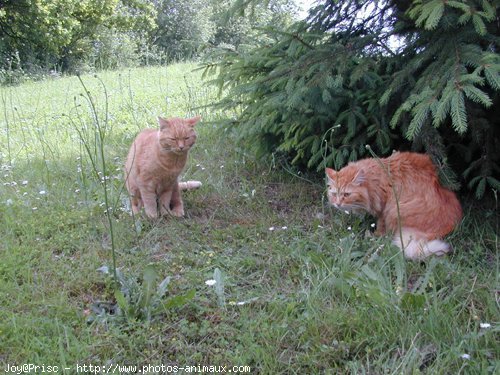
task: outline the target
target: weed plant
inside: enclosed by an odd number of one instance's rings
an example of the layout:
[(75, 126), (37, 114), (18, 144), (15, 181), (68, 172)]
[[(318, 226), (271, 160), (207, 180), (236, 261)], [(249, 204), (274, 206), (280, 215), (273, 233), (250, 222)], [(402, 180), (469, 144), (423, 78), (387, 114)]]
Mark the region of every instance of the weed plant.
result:
[[(254, 157), (235, 143), (234, 133), (220, 126), (217, 120), (234, 114), (213, 112), (209, 106), (216, 99), (213, 91), (204, 85), (194, 63), (103, 73), (96, 76), (67, 77), (0, 89), (2, 108), (0, 131), (0, 300), (2, 315), (0, 322), (0, 365), (31, 363), (68, 367), (67, 374), (75, 373), (75, 364), (251, 366), (251, 373), (269, 374), (318, 373), (401, 374), (498, 373), (498, 265), (498, 202), (481, 208), (465, 202), (465, 220), (449, 239), (455, 250), (450, 256), (419, 263), (406, 261), (389, 239), (369, 236), (373, 218), (362, 218), (333, 211), (324, 203), (324, 181), (316, 176), (305, 176)], [(123, 187), (123, 163), (130, 144), (140, 129), (156, 126), (156, 116), (189, 116), (201, 114), (204, 121), (197, 126), (198, 136), (183, 177), (203, 181), (203, 188), (185, 193), (186, 217), (151, 221), (130, 215), (128, 199)], [(115, 256), (117, 278), (100, 271), (113, 269), (112, 252)]]

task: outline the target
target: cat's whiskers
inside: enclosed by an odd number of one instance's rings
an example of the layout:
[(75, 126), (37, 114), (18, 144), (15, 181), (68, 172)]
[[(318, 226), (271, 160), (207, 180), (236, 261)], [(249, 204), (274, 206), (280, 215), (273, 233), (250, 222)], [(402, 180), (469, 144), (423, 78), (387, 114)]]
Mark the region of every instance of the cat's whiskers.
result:
[(339, 210), (353, 212), (355, 213), (363, 210), (366, 211), (366, 207), (364, 205), (360, 204), (349, 204), (347, 205), (341, 205), (337, 207)]

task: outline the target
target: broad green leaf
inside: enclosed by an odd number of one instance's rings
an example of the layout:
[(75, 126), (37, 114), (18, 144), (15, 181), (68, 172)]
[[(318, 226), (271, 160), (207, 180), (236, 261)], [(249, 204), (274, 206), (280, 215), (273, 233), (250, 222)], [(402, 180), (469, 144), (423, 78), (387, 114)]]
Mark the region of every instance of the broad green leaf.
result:
[(157, 291), (158, 298), (162, 298), (166, 293), (168, 288), (169, 282), (170, 284), (171, 279), (170, 277), (166, 277), (159, 285)]
[(115, 290), (114, 295), (118, 305), (122, 311), (123, 311), (127, 314), (129, 309), (129, 305), (122, 291), (118, 290)]
[(215, 288), (215, 292), (217, 296), (218, 300), (218, 303), (219, 307), (225, 307), (224, 282), (222, 273), (218, 267), (214, 271), (214, 280), (216, 281)]
[(148, 307), (150, 304), (151, 298), (155, 291), (155, 285), (159, 275), (156, 268), (153, 264), (149, 264), (144, 268), (143, 275), (142, 293), (141, 304), (140, 302), (141, 307)]
[(161, 305), (164, 310), (167, 310), (184, 306), (184, 305), (195, 297), (196, 291), (193, 289), (183, 295), (179, 295), (168, 298), (166, 302), (162, 303)]

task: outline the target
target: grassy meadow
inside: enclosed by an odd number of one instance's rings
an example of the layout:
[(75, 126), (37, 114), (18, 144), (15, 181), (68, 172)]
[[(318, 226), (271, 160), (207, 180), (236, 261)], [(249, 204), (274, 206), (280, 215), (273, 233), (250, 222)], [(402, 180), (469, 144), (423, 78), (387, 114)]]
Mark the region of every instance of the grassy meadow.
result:
[[(456, 251), (448, 257), (430, 259), (421, 263), (406, 261), (388, 239), (368, 236), (373, 218), (360, 218), (334, 211), (326, 203), (323, 179), (283, 170), (277, 161), (261, 162), (235, 141), (230, 129), (223, 128), (217, 120), (235, 113), (218, 113), (206, 106), (216, 100), (215, 90), (205, 86), (195, 64), (165, 66), (53, 79), (0, 89), (0, 363), (3, 370), (25, 364), (58, 366), (59, 373), (76, 374), (76, 365), (197, 366), (250, 366), (238, 369), (253, 374), (499, 374), (499, 314), (498, 201), (481, 208), (472, 203), (464, 203), (465, 219), (449, 239)], [(184, 193), (186, 217), (153, 221), (131, 216), (121, 170), (130, 144), (140, 129), (156, 126), (157, 115), (185, 117), (200, 114), (204, 120), (197, 126), (198, 140), (190, 155), (184, 178), (203, 181), (202, 189)], [(117, 282), (113, 277), (113, 263), (117, 269)]]

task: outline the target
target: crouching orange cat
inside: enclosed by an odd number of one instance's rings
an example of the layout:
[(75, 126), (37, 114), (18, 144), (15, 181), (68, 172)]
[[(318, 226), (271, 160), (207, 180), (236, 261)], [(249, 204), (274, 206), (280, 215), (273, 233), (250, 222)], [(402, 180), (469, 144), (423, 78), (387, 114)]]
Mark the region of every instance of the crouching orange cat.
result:
[(406, 257), (412, 259), (422, 259), (432, 254), (443, 255), (450, 251), (450, 245), (440, 240), (455, 228), (462, 218), (462, 211), (459, 201), (454, 193), (440, 185), (435, 167), (428, 155), (409, 152), (397, 152), (384, 160), (370, 158), (350, 163), (338, 172), (326, 167), (328, 179), (328, 200), (336, 209), (348, 211), (365, 211), (378, 218), (376, 235), (393, 234), (394, 238), (393, 242), (403, 250)]
[(131, 197), (132, 211), (136, 214), (144, 207), (147, 217), (154, 218), (168, 213), (179, 217), (184, 215), (184, 208), (180, 190), (194, 189), (202, 185), (200, 181), (177, 182), (179, 177), (187, 162), (188, 152), (195, 143), (196, 135), (194, 127), (201, 117), (196, 117), (188, 119), (172, 118), (166, 119), (159, 117), (159, 129), (144, 129), (135, 139), (129, 151), (125, 166), (126, 187)]

